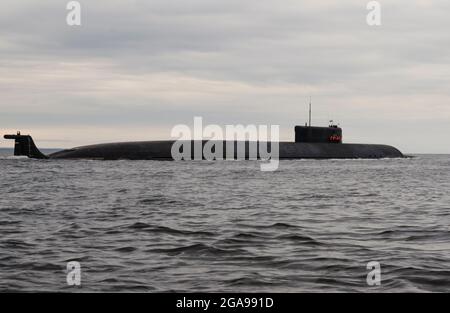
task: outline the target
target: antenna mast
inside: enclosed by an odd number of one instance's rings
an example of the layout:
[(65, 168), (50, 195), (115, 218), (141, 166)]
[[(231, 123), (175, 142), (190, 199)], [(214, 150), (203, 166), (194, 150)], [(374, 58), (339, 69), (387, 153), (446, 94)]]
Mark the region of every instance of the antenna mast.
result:
[(309, 127), (311, 127), (311, 111), (312, 113), (311, 106), (311, 97), (310, 95), (309, 110)]

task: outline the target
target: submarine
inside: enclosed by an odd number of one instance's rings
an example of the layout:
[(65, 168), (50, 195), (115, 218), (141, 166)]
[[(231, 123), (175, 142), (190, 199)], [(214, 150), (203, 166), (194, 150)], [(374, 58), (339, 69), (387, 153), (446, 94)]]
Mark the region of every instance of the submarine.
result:
[[(370, 159), (393, 158), (404, 158), (403, 154), (396, 148), (388, 145), (374, 144), (363, 144), (343, 143), (342, 128), (331, 123), (328, 127), (311, 126), (311, 122), (302, 126), (295, 126), (295, 142), (278, 142), (278, 151), (279, 159)], [(106, 160), (173, 160), (172, 153), (172, 147), (176, 140), (107, 143), (83, 146), (63, 150), (47, 155), (43, 154), (36, 146), (30, 135), (23, 135), (19, 132), (15, 134), (4, 135), (5, 139), (15, 140), (14, 156), (25, 156), (35, 159), (83, 159)], [(250, 159), (249, 150), (251, 144), (261, 145), (263, 142), (237, 141), (229, 141), (224, 140), (212, 142), (216, 145), (223, 145), (223, 159), (230, 159), (227, 149), (233, 148), (231, 159), (238, 159), (236, 147), (242, 143), (245, 147), (245, 159)], [(200, 141), (191, 140), (184, 143), (194, 148)], [(273, 142), (266, 142), (268, 150), (272, 149)], [(200, 144), (204, 147), (207, 141), (202, 140)], [(191, 160), (195, 159), (193, 151)], [(256, 159), (261, 159), (259, 153)], [(205, 158), (202, 151), (202, 158)]]

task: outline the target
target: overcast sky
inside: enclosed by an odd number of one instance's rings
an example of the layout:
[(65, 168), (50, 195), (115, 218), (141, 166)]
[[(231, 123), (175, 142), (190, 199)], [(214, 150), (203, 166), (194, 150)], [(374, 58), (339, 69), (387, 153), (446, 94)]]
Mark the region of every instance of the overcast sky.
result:
[[(178, 123), (192, 124), (194, 116), (203, 116), (205, 124), (280, 124), (282, 140), (293, 140), (293, 126), (306, 122), (308, 98), (313, 97), (313, 124), (326, 125), (332, 118), (343, 127), (345, 142), (382, 143), (394, 145), (407, 153), (450, 153), (450, 0), (381, 0), (382, 26), (371, 27), (366, 24), (366, 0), (219, 0), (82, 0), (81, 27), (71, 27), (66, 24), (66, 0), (1, 0), (0, 7), (0, 134), (19, 130), (32, 134), (39, 147), (68, 147), (100, 142), (136, 140), (169, 139), (172, 127)], [(0, 139), (0, 147), (12, 147), (12, 142)]]

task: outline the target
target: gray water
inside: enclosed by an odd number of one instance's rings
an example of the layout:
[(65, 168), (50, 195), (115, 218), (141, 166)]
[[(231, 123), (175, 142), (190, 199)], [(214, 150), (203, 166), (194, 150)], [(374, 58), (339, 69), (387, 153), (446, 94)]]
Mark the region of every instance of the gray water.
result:
[[(377, 160), (312, 160), (282, 161), (278, 172), (259, 172), (259, 163), (251, 161), (196, 162), (35, 160), (0, 157), (0, 291), (118, 291), (293, 292), (347, 291), (354, 292), (397, 292), (450, 291), (450, 156), (421, 155), (411, 159)], [(69, 287), (66, 282), (66, 263), (73, 260), (81, 263), (81, 287)], [(368, 286), (365, 279), (369, 271), (366, 266), (372, 260), (381, 264), (381, 286)]]

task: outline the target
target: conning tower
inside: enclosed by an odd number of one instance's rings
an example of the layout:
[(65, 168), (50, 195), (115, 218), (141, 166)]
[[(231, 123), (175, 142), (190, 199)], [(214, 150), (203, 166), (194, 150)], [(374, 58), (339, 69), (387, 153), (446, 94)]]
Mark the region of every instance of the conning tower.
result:
[(295, 126), (295, 143), (333, 143), (342, 144), (342, 129), (336, 125), (330, 124), (329, 127), (302, 126)]

